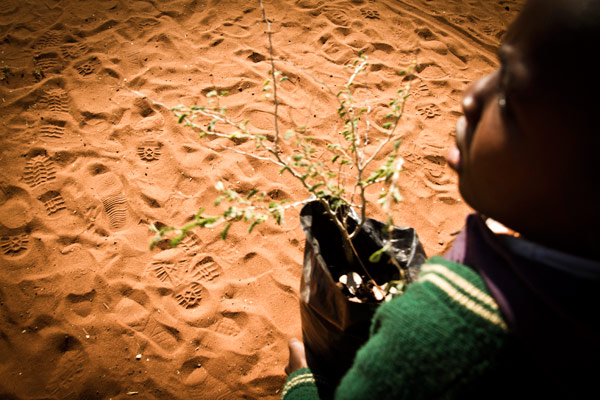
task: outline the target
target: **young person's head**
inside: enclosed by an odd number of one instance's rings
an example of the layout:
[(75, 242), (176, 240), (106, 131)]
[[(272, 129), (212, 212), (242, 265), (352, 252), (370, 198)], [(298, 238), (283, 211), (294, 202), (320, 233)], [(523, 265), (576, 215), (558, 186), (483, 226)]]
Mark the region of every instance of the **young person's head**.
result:
[(501, 67), (491, 74), (473, 83), (466, 92), (462, 101), (464, 116), (457, 123), (456, 147), (449, 152), (448, 163), (459, 173), (459, 188), (464, 199), (476, 210), (503, 223), (533, 240), (574, 253), (600, 258), (600, 203), (596, 196), (600, 182), (600, 166), (596, 162), (600, 142), (598, 132), (600, 112), (600, 69), (593, 60), (600, 42), (600, 0), (530, 0), (510, 27), (498, 53)]

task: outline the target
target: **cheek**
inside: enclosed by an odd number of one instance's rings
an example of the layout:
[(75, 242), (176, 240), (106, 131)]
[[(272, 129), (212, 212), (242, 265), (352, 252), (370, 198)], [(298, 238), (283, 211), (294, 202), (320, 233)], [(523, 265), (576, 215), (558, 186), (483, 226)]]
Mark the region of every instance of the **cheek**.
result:
[(513, 203), (511, 198), (523, 188), (524, 183), (524, 161), (523, 146), (508, 128), (501, 117), (500, 111), (495, 106), (486, 108), (468, 145), (466, 156), (463, 161), (464, 169), (459, 182), (459, 187), (464, 198), (472, 206), (480, 211), (490, 213), (490, 209), (499, 208), (500, 204)]

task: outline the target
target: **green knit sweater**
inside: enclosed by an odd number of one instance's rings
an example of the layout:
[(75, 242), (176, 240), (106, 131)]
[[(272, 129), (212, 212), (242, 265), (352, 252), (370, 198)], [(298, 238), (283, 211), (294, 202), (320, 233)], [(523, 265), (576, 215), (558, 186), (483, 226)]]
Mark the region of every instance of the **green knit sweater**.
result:
[[(336, 389), (335, 399), (445, 399), (478, 397), (478, 390), (488, 390), (500, 383), (493, 380), (494, 372), (506, 366), (507, 354), (513, 354), (512, 340), (496, 304), (489, 294), (481, 277), (469, 267), (451, 262), (440, 257), (433, 257), (424, 264), (418, 280), (410, 286), (404, 294), (380, 306), (375, 313), (371, 328), (370, 338), (358, 352), (353, 365)], [(290, 375), (283, 390), (282, 400), (319, 399), (315, 378), (309, 369), (302, 369)]]

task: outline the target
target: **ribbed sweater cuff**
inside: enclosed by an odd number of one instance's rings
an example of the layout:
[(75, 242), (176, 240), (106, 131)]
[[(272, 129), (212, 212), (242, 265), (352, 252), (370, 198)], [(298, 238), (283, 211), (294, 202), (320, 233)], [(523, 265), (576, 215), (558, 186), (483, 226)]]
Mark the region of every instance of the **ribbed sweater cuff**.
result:
[(319, 397), (314, 376), (309, 368), (302, 368), (290, 374), (282, 391), (282, 400), (318, 399)]

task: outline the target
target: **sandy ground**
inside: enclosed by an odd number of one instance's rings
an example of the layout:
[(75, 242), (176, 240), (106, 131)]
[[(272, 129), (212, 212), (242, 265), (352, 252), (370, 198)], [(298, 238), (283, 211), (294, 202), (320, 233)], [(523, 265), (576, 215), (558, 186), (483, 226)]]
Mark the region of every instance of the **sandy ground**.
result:
[[(286, 225), (264, 224), (248, 235), (245, 227), (233, 227), (225, 243), (214, 230), (195, 231), (177, 248), (147, 248), (153, 235), (148, 224), (180, 225), (215, 198), (215, 182), (222, 181), (242, 192), (257, 186), (275, 199), (303, 200), (306, 196), (298, 185), (272, 165), (223, 148), (224, 140), (199, 139), (197, 134), (179, 125), (168, 107), (199, 104), (210, 90), (227, 90), (228, 115), (241, 120), (248, 118), (252, 130), (272, 135), (273, 104), (260, 91), (269, 71), (267, 38), (260, 8), (255, 1), (1, 0), (0, 15), (0, 399), (214, 399), (276, 399), (283, 384), (288, 337), (301, 335), (297, 299), (304, 241), (296, 211), (288, 212)], [(349, 77), (346, 65), (362, 50), (372, 62), (359, 87), (376, 109), (403, 84), (398, 72), (416, 59), (419, 65), (401, 129), (404, 138), (402, 154), (406, 161), (400, 184), (404, 199), (395, 212), (396, 223), (415, 227), (429, 255), (443, 253), (451, 243), (469, 210), (456, 191), (456, 178), (442, 158), (452, 141), (461, 95), (469, 83), (497, 66), (495, 51), (507, 25), (520, 9), (522, 1), (456, 0), (356, 1), (264, 0), (272, 26), (276, 65), (291, 79), (280, 84), (280, 119), (283, 129), (306, 125), (321, 142), (331, 141), (338, 127), (334, 94)], [(245, 152), (250, 143), (232, 145)], [(382, 114), (372, 113), (374, 123)]]

